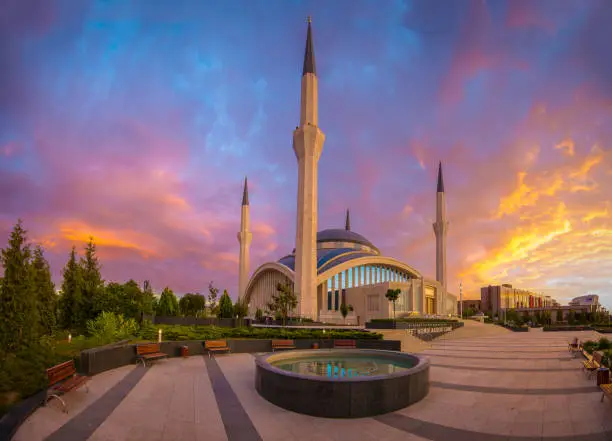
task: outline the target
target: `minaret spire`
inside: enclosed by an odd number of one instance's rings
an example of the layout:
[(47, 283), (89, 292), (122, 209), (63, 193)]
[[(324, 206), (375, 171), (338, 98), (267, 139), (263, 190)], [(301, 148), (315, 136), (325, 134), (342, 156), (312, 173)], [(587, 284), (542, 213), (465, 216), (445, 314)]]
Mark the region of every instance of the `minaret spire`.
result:
[(250, 230), (250, 220), (247, 178), (245, 176), (241, 212), (240, 232), (236, 235), (240, 245), (239, 262), (239, 294), (239, 299), (243, 299), (249, 279), (250, 265), (250, 246), (252, 239), (252, 234)]
[(322, 307), (319, 303), (317, 279), (317, 245), (316, 241), (318, 218), (318, 161), (322, 152), (325, 136), (318, 126), (318, 81), (316, 73), (311, 21), (309, 17), (308, 23), (303, 71), (301, 80), (300, 121), (293, 133), (293, 147), (298, 163), (298, 170), (295, 260), (294, 292), (298, 300), (298, 314), (302, 317), (316, 320)]
[(438, 175), (437, 188), (437, 192), (444, 192), (444, 182), (443, 180), (442, 165), (440, 160), (439, 164)]
[(350, 216), (349, 209), (347, 209), (346, 212), (345, 229), (346, 231), (350, 231)]
[(242, 203), (243, 207), (245, 205), (249, 206), (248, 189), (247, 177), (245, 176), (243, 194)]
[(316, 66), (314, 50), (314, 46), (312, 40), (312, 34), (311, 23), (312, 21), (309, 15), (307, 19), (308, 26), (307, 31), (307, 35), (305, 52), (303, 68), (303, 75), (310, 73), (316, 75)]
[(438, 296), (438, 313), (445, 313), (446, 305), (447, 279), (446, 250), (446, 239), (448, 228), (448, 222), (446, 216), (446, 206), (444, 186), (441, 161), (440, 161), (438, 171), (436, 203), (436, 220), (433, 226), (436, 239), (436, 279), (440, 284), (442, 288), (442, 293)]

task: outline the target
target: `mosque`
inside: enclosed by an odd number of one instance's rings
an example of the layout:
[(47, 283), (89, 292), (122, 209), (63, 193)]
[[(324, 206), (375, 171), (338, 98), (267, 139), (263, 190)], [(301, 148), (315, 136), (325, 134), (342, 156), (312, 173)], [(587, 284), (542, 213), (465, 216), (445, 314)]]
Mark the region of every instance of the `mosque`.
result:
[[(456, 313), (457, 297), (447, 292), (446, 261), (446, 236), (448, 228), (442, 166), (438, 169), (436, 221), (433, 225), (436, 241), (436, 279), (425, 278), (417, 269), (396, 259), (383, 256), (378, 248), (364, 236), (351, 230), (349, 210), (347, 210), (344, 228), (335, 228), (318, 231), (318, 162), (326, 139), (318, 124), (318, 84), (311, 24), (309, 18), (301, 87), (300, 123), (293, 133), (293, 146), (298, 164), (298, 184), (296, 243), (294, 251), (275, 262), (264, 263), (251, 274), (249, 254), (252, 237), (250, 226), (248, 187), (245, 179), (241, 212), (241, 226), (237, 237), (240, 244), (239, 269), (239, 296), (249, 307), (249, 315), (253, 315), (258, 308), (265, 311), (278, 283), (289, 284), (299, 301), (294, 315), (327, 323), (362, 324), (374, 318), (392, 318), (393, 305), (384, 297), (388, 289), (400, 289), (401, 293), (395, 305), (397, 317), (409, 315), (447, 315)], [(342, 302), (353, 307), (345, 320), (339, 312)]]

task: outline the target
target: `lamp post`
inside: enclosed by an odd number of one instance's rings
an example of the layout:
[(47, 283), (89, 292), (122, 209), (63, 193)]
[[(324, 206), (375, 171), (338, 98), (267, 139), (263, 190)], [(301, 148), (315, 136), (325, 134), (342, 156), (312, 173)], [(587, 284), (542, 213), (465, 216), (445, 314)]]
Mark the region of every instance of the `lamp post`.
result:
[(459, 311), (460, 319), (463, 319), (463, 306), (462, 287), (462, 281), (460, 281), (459, 288), (460, 296)]

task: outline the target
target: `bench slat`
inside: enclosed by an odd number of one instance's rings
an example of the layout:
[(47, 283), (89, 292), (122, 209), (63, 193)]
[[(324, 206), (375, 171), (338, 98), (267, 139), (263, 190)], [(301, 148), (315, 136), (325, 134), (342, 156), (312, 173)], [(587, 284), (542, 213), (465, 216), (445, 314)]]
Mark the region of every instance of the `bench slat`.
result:
[(147, 344), (138, 344), (137, 347), (137, 354), (140, 355), (148, 354), (153, 353), (160, 353), (160, 344), (158, 343), (151, 343)]
[(89, 378), (85, 376), (75, 375), (75, 376), (67, 380), (57, 387), (53, 388), (54, 391), (58, 391), (62, 393), (66, 393), (74, 389), (76, 389), (85, 384), (89, 379)]
[(46, 370), (49, 382), (49, 386), (56, 384), (76, 374), (76, 370), (74, 360), (70, 360), (57, 365), (52, 367)]

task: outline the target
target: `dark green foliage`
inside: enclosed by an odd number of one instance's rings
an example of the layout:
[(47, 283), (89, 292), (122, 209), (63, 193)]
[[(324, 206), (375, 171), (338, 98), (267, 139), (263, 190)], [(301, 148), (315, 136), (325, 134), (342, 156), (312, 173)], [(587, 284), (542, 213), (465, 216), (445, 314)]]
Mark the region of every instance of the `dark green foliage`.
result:
[(86, 320), (82, 294), (83, 282), (82, 280), (81, 269), (77, 262), (77, 257), (75, 247), (73, 247), (70, 254), (69, 260), (63, 270), (63, 274), (62, 293), (59, 300), (60, 310), (60, 319), (63, 328), (71, 330), (84, 330)]
[(612, 349), (612, 342), (610, 342), (610, 340), (605, 337), (603, 337), (599, 339), (598, 344), (598, 349), (601, 350), (605, 350)]
[(559, 322), (563, 321), (563, 313), (561, 309), (558, 309), (556, 312), (556, 321)]
[(219, 289), (214, 286), (213, 282), (212, 280), (209, 284), (208, 289), (209, 292), (208, 297), (208, 304), (210, 312), (210, 314), (214, 316), (217, 315), (218, 310), (217, 300)]
[(30, 263), (31, 251), (27, 243), (26, 231), (23, 229), (21, 220), (19, 220), (10, 235), (7, 248), (1, 250), (0, 261), (4, 270), (4, 274), (0, 296), (0, 348), (10, 352), (18, 350), (25, 344), (37, 338), (39, 320), (37, 304), (35, 294), (32, 288)]
[(247, 316), (248, 314), (248, 306), (245, 302), (240, 299), (238, 299), (235, 303), (233, 307), (234, 315), (238, 317), (239, 318), (243, 318)]
[(223, 294), (220, 299), (219, 304), (218, 318), (232, 318), (234, 314), (233, 308), (233, 304), (230, 297), (226, 290), (224, 290)]
[(262, 321), (264, 316), (264, 311), (259, 308), (257, 308), (255, 314), (255, 319), (258, 321)]
[(158, 329), (162, 328), (164, 340), (172, 341), (189, 340), (203, 340), (233, 338), (266, 339), (286, 338), (291, 339), (334, 339), (381, 340), (384, 336), (373, 332), (336, 329), (327, 329), (325, 333), (320, 329), (267, 328), (255, 328), (251, 327), (229, 328), (209, 326), (152, 325), (148, 323), (141, 327), (139, 335), (142, 340), (156, 341)]
[(194, 294), (188, 293), (181, 297), (179, 301), (179, 305), (180, 311), (183, 316), (187, 316), (200, 317), (204, 312), (206, 304), (206, 300), (204, 296), (198, 293)]
[(397, 301), (401, 292), (401, 289), (388, 289), (385, 295), (385, 296), (393, 305), (393, 317), (395, 321), (396, 300)]
[(91, 236), (89, 241), (85, 248), (85, 254), (80, 261), (82, 284), (81, 294), (82, 298), (82, 318), (83, 322), (78, 324), (80, 329), (84, 329), (85, 322), (96, 317), (103, 310), (96, 310), (96, 305), (99, 301), (98, 298), (104, 295), (104, 282), (101, 276), (100, 269), (101, 267), (96, 254), (96, 247)]
[(55, 291), (55, 287), (52, 281), (49, 265), (44, 256), (43, 250), (39, 245), (34, 250), (31, 266), (31, 280), (32, 286), (37, 302), (38, 314), (40, 322), (40, 333), (49, 335), (53, 333), (57, 326), (57, 303), (58, 297)]
[(283, 326), (285, 325), (288, 317), (296, 306), (299, 304), (296, 296), (290, 284), (286, 284), (278, 283), (276, 288), (277, 292), (273, 294), (271, 299), (267, 306), (270, 311), (275, 314), (275, 318), (283, 320)]
[(177, 316), (179, 313), (179, 308), (178, 301), (175, 295), (172, 290), (167, 287), (162, 291), (157, 307), (156, 314), (160, 316)]

